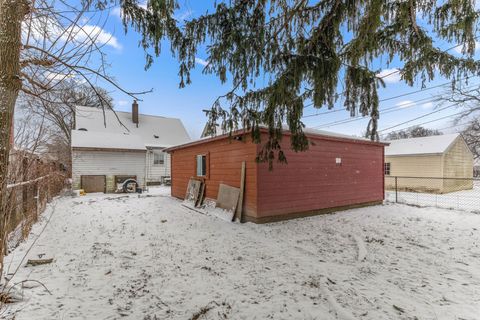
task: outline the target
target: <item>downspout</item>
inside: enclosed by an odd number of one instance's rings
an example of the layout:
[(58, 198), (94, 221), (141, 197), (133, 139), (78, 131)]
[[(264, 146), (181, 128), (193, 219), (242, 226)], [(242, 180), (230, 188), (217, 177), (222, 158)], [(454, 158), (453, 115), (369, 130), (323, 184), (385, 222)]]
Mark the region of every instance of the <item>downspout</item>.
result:
[[(383, 145), (382, 148), (382, 163), (381, 167), (382, 173), (382, 186), (383, 200), (385, 200), (385, 178), (386, 180), (385, 173), (385, 145)], [(396, 177), (395, 179), (397, 179)]]
[(147, 191), (148, 191), (147, 177), (148, 175), (148, 166), (149, 154), (149, 150), (148, 147), (146, 153), (145, 157), (145, 161), (144, 184), (144, 190)]

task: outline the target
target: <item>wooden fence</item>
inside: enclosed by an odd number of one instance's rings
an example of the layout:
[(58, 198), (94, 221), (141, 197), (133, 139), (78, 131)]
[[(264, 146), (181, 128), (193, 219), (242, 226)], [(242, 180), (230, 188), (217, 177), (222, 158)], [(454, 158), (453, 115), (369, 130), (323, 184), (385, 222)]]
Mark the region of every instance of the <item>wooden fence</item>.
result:
[[(16, 162), (22, 164), (12, 169), (17, 180), (10, 179), (11, 183), (7, 185), (8, 203), (5, 209), (7, 215), (6, 234), (9, 235), (9, 247), (14, 246), (20, 241), (27, 237), (33, 224), (38, 221), (39, 216), (45, 209), (47, 204), (65, 188), (66, 181), (66, 177), (65, 173), (59, 165), (53, 162), (45, 162), (38, 159), (34, 159), (26, 157)], [(21, 181), (18, 181), (19, 177)]]

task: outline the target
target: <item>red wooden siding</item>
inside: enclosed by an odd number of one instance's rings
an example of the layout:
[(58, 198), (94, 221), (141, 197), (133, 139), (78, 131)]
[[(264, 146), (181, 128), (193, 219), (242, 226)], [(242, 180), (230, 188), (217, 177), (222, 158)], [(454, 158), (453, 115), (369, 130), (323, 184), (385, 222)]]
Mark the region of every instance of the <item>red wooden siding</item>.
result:
[(177, 149), (171, 151), (171, 164), (172, 186), (171, 192), (173, 196), (184, 199), (189, 178), (196, 175), (196, 155), (207, 154), (207, 177), (205, 178), (206, 186), (206, 197), (216, 199), (220, 182), (235, 187), (240, 187), (241, 170), (242, 161), (246, 161), (246, 176), (245, 185), (244, 214), (251, 216), (255, 215), (257, 203), (256, 178), (256, 165), (255, 161), (256, 153), (256, 145), (250, 142), (250, 138), (245, 138), (247, 142), (225, 139), (210, 141)]
[[(353, 205), (383, 200), (384, 195), (383, 186), (383, 145), (342, 140), (326, 139), (315, 137), (309, 137), (315, 144), (308, 151), (296, 153), (289, 148), (289, 136), (284, 136), (282, 143), (288, 161), (288, 165), (275, 163), (273, 171), (269, 171), (267, 164), (258, 164), (258, 198), (257, 217), (261, 218), (345, 206)], [(342, 158), (341, 166), (336, 164), (336, 158)]]

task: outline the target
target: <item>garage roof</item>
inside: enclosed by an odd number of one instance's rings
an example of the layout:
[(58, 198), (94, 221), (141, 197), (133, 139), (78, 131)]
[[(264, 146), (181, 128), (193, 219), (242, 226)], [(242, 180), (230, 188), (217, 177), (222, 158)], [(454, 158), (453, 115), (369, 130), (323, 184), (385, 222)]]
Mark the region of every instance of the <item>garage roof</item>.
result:
[(138, 150), (146, 150), (145, 143), (139, 136), (131, 134), (123, 134), (104, 132), (92, 131), (72, 130), (72, 148), (85, 148), (108, 149)]
[(454, 134), (449, 134), (434, 136), (414, 138), (387, 141), (391, 144), (385, 148), (385, 156), (402, 156), (426, 154), (441, 154), (448, 150), (449, 148), (460, 135), (461, 134), (456, 133)]
[[(315, 129), (306, 128), (303, 130), (307, 137), (311, 136), (323, 138), (339, 140), (348, 141), (359, 143), (381, 145), (387, 146), (389, 142), (376, 142), (365, 138), (347, 135), (329, 132)], [(221, 134), (223, 135), (210, 136), (206, 136), (197, 140), (187, 143), (178, 145), (171, 147), (165, 149), (166, 152), (171, 152), (171, 151), (200, 144), (222, 139), (225, 139), (229, 137), (229, 134)], [(249, 132), (249, 130), (245, 131), (241, 130), (237, 130), (232, 132), (232, 136), (242, 135), (246, 132)], [(260, 130), (263, 132), (267, 132), (267, 127), (261, 125)], [(291, 132), (285, 128), (282, 134), (287, 135), (291, 134)]]

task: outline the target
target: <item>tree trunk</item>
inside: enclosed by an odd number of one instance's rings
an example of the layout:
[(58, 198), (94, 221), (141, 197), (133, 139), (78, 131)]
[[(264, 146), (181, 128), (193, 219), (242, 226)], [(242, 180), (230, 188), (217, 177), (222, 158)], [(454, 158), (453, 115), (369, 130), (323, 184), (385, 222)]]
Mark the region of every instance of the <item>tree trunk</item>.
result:
[(0, 276), (3, 271), (3, 258), (6, 252), (6, 232), (8, 219), (7, 194), (7, 184), (9, 157), (12, 135), (11, 131), (15, 104), (21, 86), (20, 71), (21, 29), (21, 23), (29, 9), (29, 2), (25, 0), (0, 0)]

